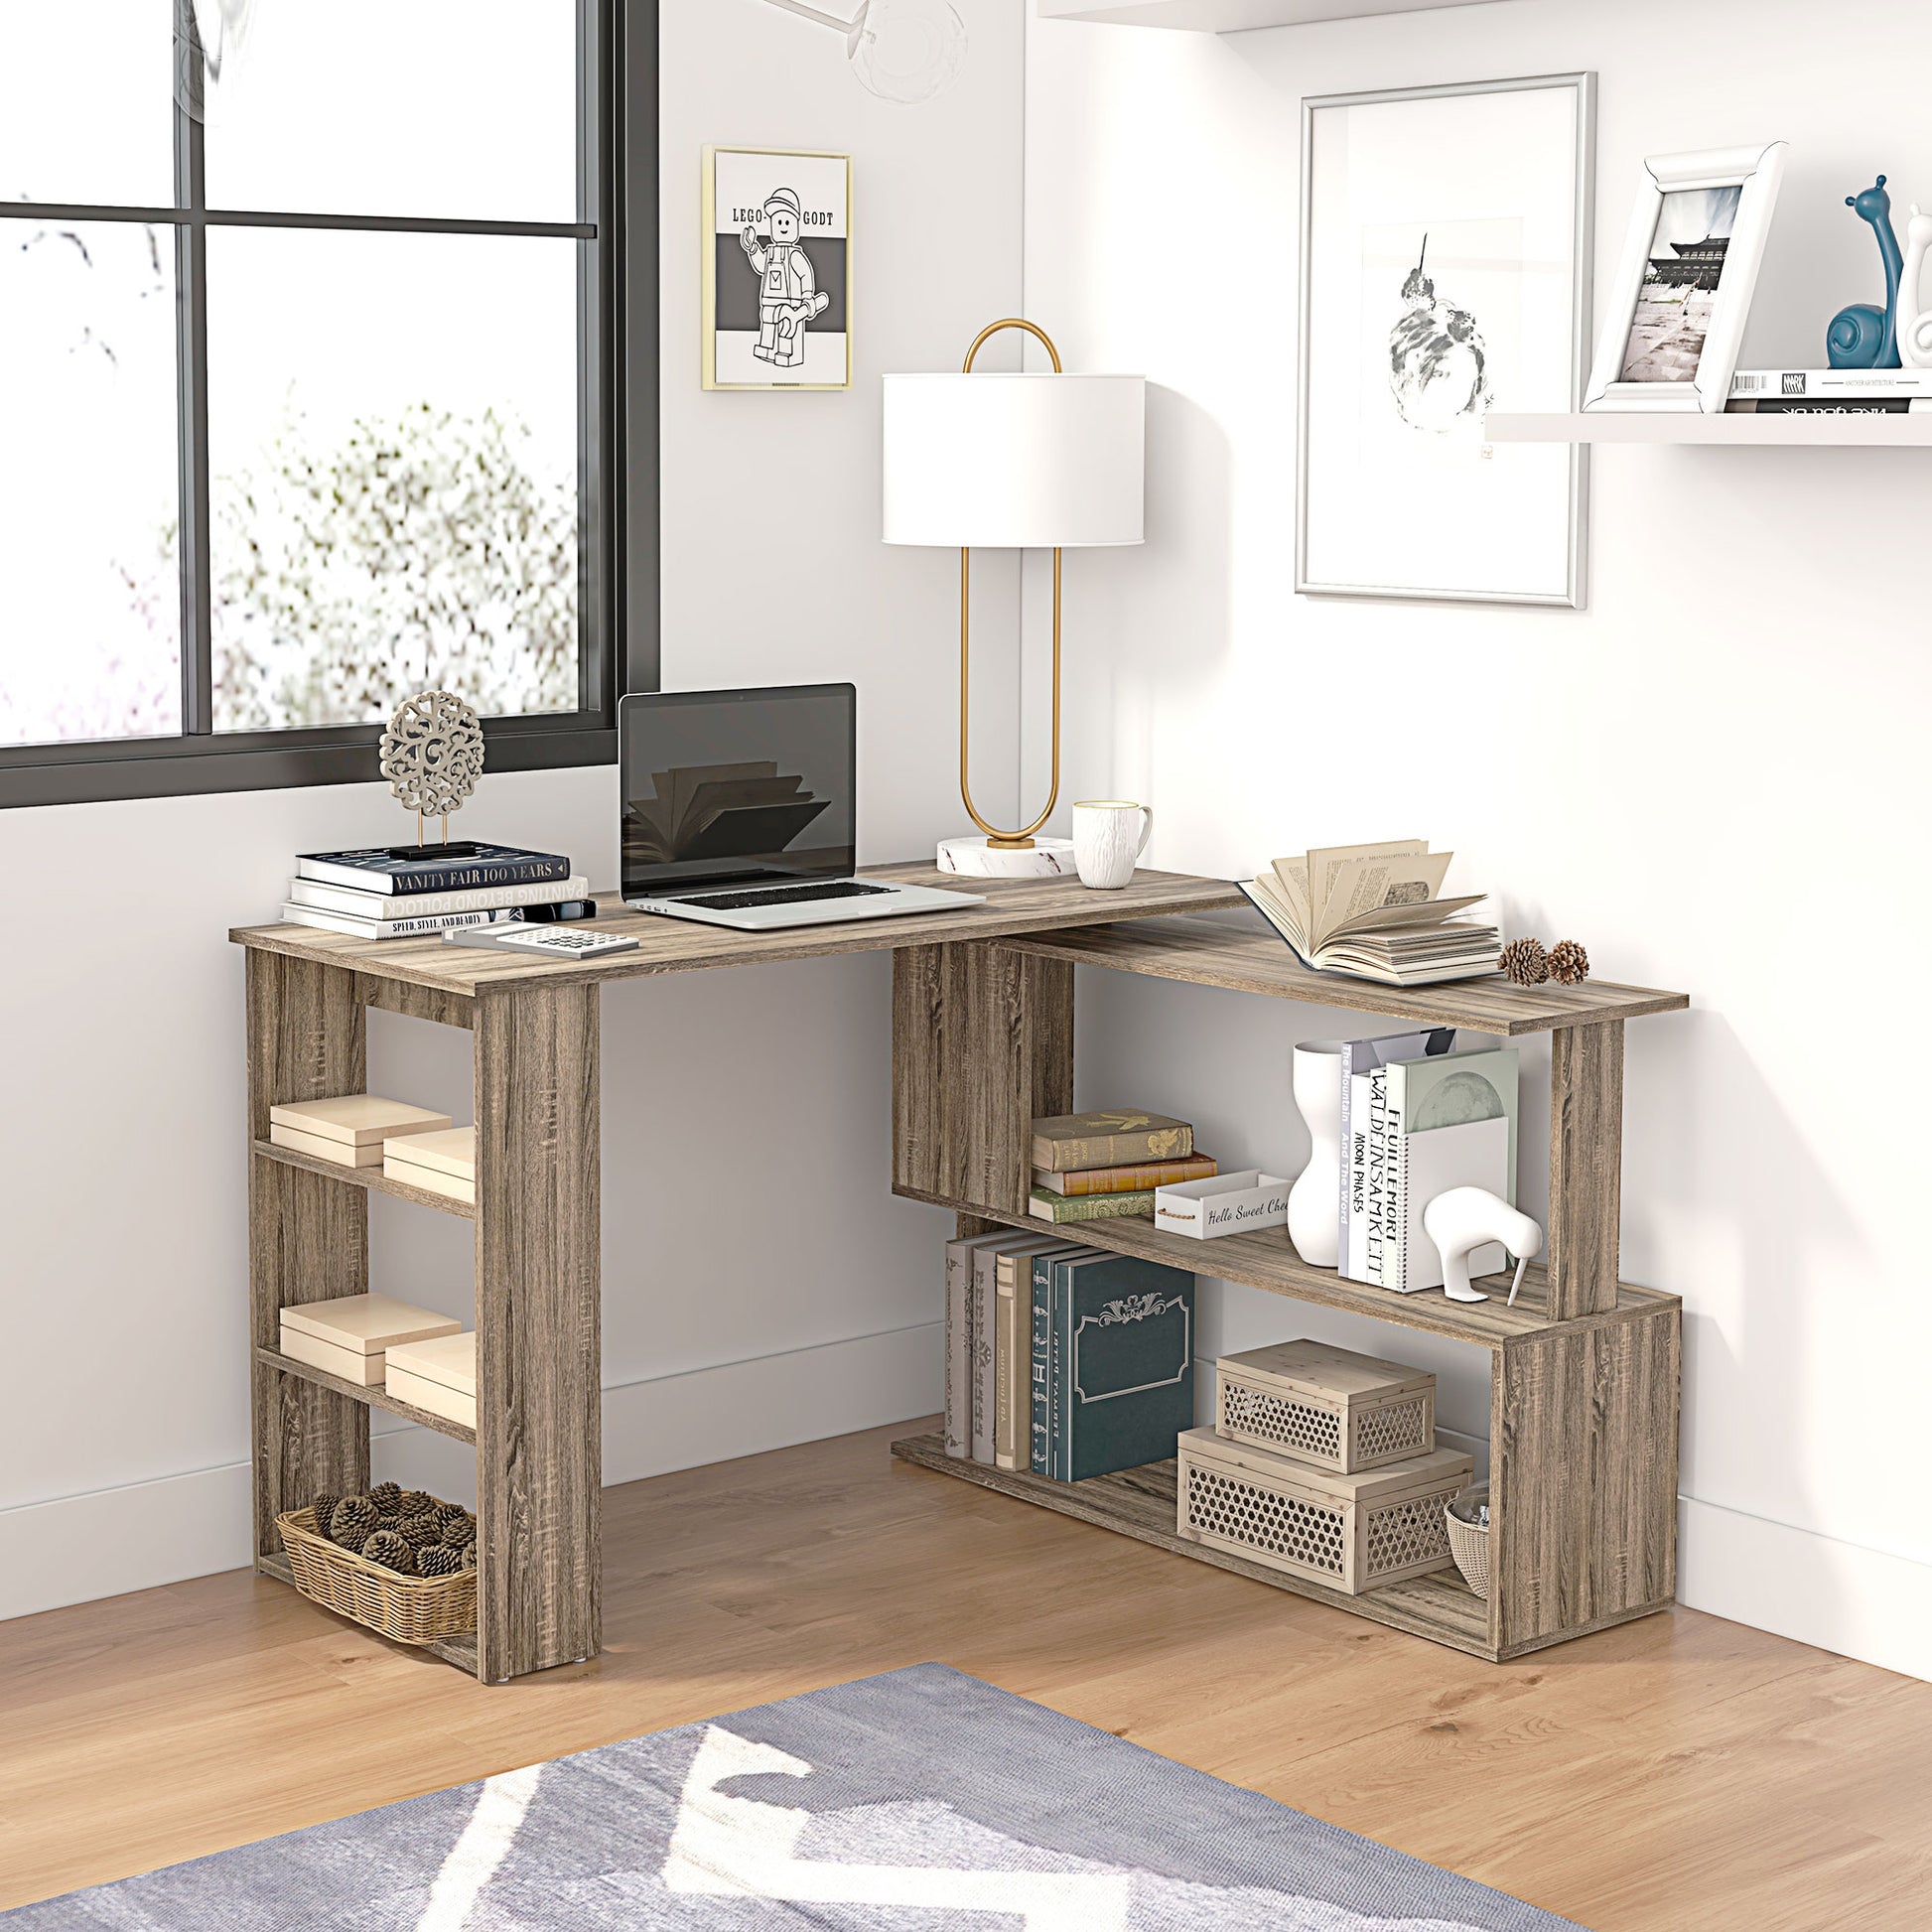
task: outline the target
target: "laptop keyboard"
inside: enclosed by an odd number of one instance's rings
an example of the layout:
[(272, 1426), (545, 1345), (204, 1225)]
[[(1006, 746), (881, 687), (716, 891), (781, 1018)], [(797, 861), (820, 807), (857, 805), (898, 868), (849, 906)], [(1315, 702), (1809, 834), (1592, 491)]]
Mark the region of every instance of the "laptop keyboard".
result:
[(818, 884), (699, 896), (676, 895), (678, 903), (709, 908), (737, 909), (886, 894), (893, 889), (848, 882)]

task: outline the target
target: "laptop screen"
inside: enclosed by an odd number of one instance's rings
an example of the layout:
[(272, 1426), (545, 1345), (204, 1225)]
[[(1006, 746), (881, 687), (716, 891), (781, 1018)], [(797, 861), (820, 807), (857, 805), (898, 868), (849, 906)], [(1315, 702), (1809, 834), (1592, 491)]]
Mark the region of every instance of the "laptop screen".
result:
[(620, 705), (622, 896), (630, 899), (666, 892), (843, 876), (855, 871), (855, 802), (856, 689), (849, 683), (714, 692), (627, 695)]

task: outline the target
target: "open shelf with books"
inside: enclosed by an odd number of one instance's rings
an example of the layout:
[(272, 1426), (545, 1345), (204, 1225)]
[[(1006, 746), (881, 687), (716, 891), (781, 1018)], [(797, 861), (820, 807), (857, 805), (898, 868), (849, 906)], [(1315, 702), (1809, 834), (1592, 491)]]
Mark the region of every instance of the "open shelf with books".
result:
[(1177, 1535), (1172, 1461), (1070, 1483), (947, 1455), (939, 1440), (912, 1437), (894, 1446), (899, 1457), (1498, 1662), (1669, 1606), (1675, 1596), (1680, 1298), (1618, 1279), (1623, 1032), (1626, 1020), (1686, 1008), (1684, 994), (1598, 983), (1523, 989), (1494, 978), (1404, 989), (1309, 971), (1272, 932), (1194, 918), (1167, 919), (903, 948), (894, 955), (894, 1191), (954, 1211), (961, 1238), (1007, 1227), (1045, 1230), (1031, 1208), (1035, 1120), (1073, 1112), (1074, 965), (1087, 965), (1508, 1035), (1552, 1034), (1548, 1265), (1529, 1269), (1514, 1309), (1500, 1280), (1485, 1303), (1450, 1303), (1440, 1288), (1399, 1295), (1304, 1262), (1279, 1226), (1197, 1242), (1133, 1216), (1087, 1220), (1055, 1231), (1086, 1248), (1127, 1255), (1481, 1347), (1490, 1356), (1490, 1589), (1481, 1600), (1450, 1570), (1346, 1593), (1271, 1571)]

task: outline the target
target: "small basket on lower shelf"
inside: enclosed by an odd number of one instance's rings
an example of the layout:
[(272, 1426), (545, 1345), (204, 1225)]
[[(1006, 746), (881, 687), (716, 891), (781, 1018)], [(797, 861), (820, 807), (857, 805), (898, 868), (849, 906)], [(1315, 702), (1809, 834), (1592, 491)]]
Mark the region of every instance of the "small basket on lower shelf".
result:
[(470, 1570), (437, 1579), (402, 1576), (323, 1537), (316, 1528), (314, 1509), (304, 1508), (278, 1515), (276, 1521), (298, 1590), (321, 1605), (398, 1642), (417, 1645), (474, 1632), (477, 1624), (477, 1571)]
[(1477, 1514), (1487, 1508), (1488, 1484), (1473, 1484), (1451, 1499), (1445, 1507), (1445, 1519), (1450, 1552), (1459, 1571), (1474, 1596), (1486, 1601), (1489, 1593), (1489, 1527)]

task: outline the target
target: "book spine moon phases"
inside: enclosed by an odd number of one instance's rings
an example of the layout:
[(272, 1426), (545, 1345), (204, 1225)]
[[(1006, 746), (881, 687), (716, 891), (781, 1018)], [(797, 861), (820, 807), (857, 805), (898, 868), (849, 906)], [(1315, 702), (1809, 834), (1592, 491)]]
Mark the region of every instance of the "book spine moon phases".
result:
[(434, 690), (415, 694), (398, 706), (379, 744), (379, 769), (400, 804), (417, 814), (420, 845), (425, 815), (442, 815), (447, 843), (447, 817), (473, 794), (483, 767), (484, 748), (479, 713), (469, 704), (449, 691)]

